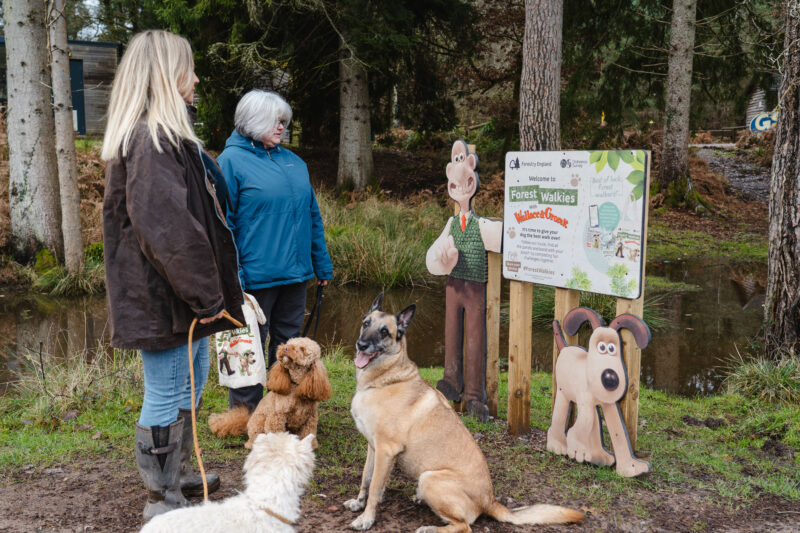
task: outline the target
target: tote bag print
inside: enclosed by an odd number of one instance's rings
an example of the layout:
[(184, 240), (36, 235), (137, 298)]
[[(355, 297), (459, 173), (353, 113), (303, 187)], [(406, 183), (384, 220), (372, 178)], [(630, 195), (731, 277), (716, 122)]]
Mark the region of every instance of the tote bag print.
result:
[(236, 388), (258, 384), (266, 385), (266, 369), (263, 351), (263, 346), (258, 327), (259, 319), (263, 317), (260, 307), (250, 295), (246, 295), (246, 303), (242, 306), (246, 322), (244, 327), (226, 331), (216, 334), (215, 343), (217, 355), (217, 367), (220, 385), (232, 388)]

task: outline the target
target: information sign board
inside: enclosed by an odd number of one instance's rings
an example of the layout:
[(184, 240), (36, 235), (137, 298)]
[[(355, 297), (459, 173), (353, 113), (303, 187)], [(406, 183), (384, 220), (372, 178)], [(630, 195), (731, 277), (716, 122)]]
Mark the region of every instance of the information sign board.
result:
[(649, 153), (642, 150), (621, 150), (617, 151), (580, 151), (510, 152), (506, 154), (503, 260), (503, 276), (509, 279), (634, 299), (640, 297), (642, 286), (642, 241), (648, 181), (647, 170)]

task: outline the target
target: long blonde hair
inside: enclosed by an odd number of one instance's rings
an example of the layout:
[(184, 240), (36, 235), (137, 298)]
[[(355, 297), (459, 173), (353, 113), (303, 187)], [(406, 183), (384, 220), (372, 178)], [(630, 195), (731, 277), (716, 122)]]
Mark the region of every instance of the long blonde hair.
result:
[(162, 152), (157, 139), (159, 130), (165, 134), (170, 143), (176, 146), (184, 139), (200, 144), (200, 140), (194, 133), (181, 91), (188, 92), (193, 82), (193, 58), (189, 42), (183, 37), (161, 30), (149, 30), (133, 36), (119, 64), (112, 87), (107, 123), (101, 156), (106, 161), (118, 158), (121, 149), (122, 156), (126, 155), (130, 136), (137, 121), (144, 118), (157, 151)]

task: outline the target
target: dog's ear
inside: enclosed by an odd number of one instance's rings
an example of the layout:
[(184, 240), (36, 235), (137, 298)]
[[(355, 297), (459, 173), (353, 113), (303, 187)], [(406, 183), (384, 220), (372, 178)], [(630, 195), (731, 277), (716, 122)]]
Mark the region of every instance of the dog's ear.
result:
[(314, 433), (310, 433), (300, 441), (303, 445), (307, 446), (309, 450), (313, 451), (313, 443), (315, 438), (315, 434)]
[(374, 311), (382, 311), (382, 303), (384, 296), (383, 290), (376, 298), (372, 304), (370, 308), (364, 316), (369, 314)]
[(301, 380), (296, 391), (297, 395), (303, 398), (314, 401), (323, 401), (329, 399), (332, 393), (331, 387), (324, 364), (318, 358)]
[(396, 315), (397, 335), (397, 340), (399, 341), (405, 333), (412, 319), (415, 312), (416, 306), (415, 304), (411, 304), (399, 313)]
[(618, 316), (609, 324), (609, 328), (616, 330), (625, 328), (629, 330), (633, 335), (638, 347), (644, 349), (649, 345), (651, 338), (651, 333), (649, 328), (645, 322), (639, 317), (632, 314), (626, 313)]
[(286, 395), (290, 393), (291, 389), (291, 381), (289, 373), (280, 362), (274, 362), (269, 371), (269, 377), (267, 385), (268, 390), (277, 394)]
[(605, 324), (601, 316), (595, 311), (586, 307), (577, 307), (568, 312), (563, 319), (563, 329), (566, 334), (571, 336), (576, 334), (584, 322), (589, 321), (593, 330), (603, 326)]

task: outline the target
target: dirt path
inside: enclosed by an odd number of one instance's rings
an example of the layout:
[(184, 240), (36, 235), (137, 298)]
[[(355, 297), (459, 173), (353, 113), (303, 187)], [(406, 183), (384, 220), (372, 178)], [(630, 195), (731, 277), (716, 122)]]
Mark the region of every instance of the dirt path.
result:
[[(536, 527), (537, 532), (684, 532), (689, 531), (726, 532), (800, 532), (800, 505), (764, 495), (735, 510), (715, 501), (709, 492), (673, 484), (632, 483), (629, 495), (617, 499), (607, 508), (594, 508), (591, 499), (576, 499), (557, 489), (549, 477), (529, 471), (520, 473), (513, 487), (495, 490), (518, 491), (517, 501), (498, 493), (498, 498), (510, 508), (544, 501), (582, 509), (588, 514), (583, 525)], [(141, 512), (146, 496), (131, 458), (124, 460), (94, 457), (55, 467), (41, 469), (30, 465), (0, 481), (0, 532), (82, 532), (87, 531), (134, 532), (141, 527)], [(303, 515), (297, 526), (298, 532), (329, 533), (345, 531), (356, 515), (344, 509), (341, 502), (357, 494), (361, 464), (348, 466), (339, 476), (317, 479), (315, 489), (306, 496), (303, 505)], [(424, 505), (413, 503), (410, 498), (414, 490), (414, 482), (395, 473), (378, 511), (374, 532), (408, 532), (424, 525), (441, 525), (441, 521)], [(506, 435), (491, 442), (478, 438), (494, 474), (500, 476), (509, 468), (508, 454), (522, 454), (546, 463), (545, 432), (535, 428), (528, 436), (520, 438)], [(240, 468), (246, 451), (242, 449), (240, 459), (223, 465), (209, 452), (205, 460), (207, 469), (221, 474), (224, 486), (211, 498), (218, 499), (230, 496), (242, 489)], [(520, 532), (534, 529), (499, 523), (481, 516), (472, 527), (475, 532)], [(556, 459), (549, 474), (557, 477), (567, 469), (594, 467), (576, 465), (571, 461)], [(588, 472), (583, 483), (600, 488), (596, 477)], [(326, 457), (319, 457), (317, 461), (324, 465)]]
[(723, 175), (730, 184), (731, 189), (743, 200), (767, 203), (768, 199), (770, 180), (770, 169), (754, 165), (739, 155), (736, 146), (732, 144), (719, 144), (715, 145), (700, 145), (696, 155), (706, 160), (711, 171)]

